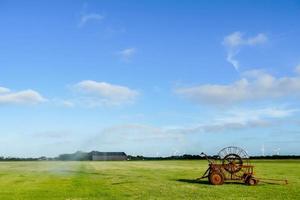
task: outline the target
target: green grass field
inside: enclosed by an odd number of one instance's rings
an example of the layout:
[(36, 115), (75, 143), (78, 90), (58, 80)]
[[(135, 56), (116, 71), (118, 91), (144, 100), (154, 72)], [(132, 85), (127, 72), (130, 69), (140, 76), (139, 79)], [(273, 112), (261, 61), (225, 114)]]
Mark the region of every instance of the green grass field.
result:
[(255, 161), (254, 163), (257, 176), (268, 178), (287, 178), (289, 181), (289, 185), (260, 184), (256, 186), (247, 186), (243, 184), (228, 183), (221, 186), (214, 186), (207, 184), (207, 181), (198, 182), (194, 180), (201, 175), (207, 167), (207, 161), (156, 161), (90, 162), (0, 162), (0, 200), (13, 199), (13, 200), (24, 199), (82, 200), (93, 199), (300, 199), (300, 160), (286, 160), (278, 161), (272, 160), (270, 161)]

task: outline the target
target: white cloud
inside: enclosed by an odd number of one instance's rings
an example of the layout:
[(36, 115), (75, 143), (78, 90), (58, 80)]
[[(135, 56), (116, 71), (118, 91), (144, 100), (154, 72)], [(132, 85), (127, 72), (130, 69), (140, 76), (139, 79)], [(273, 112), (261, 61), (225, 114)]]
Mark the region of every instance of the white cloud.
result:
[(283, 108), (269, 107), (271, 108), (266, 108), (255, 110), (248, 110), (247, 112), (243, 111), (238, 111), (240, 117), (242, 115), (246, 117), (246, 115), (250, 116), (253, 118), (257, 118), (261, 117), (268, 118), (282, 118), (290, 116), (294, 114), (294, 113), (299, 111), (299, 109), (291, 109)]
[(35, 104), (40, 103), (46, 101), (46, 100), (42, 95), (35, 91), (30, 89), (16, 92), (12, 92), (8, 89), (6, 88), (0, 87), (0, 104)]
[(207, 123), (196, 125), (189, 127), (178, 128), (169, 130), (171, 132), (173, 132), (179, 134), (192, 134), (213, 133), (219, 133), (223, 131), (239, 130), (244, 129), (259, 128), (264, 127), (268, 127), (273, 124), (271, 121), (265, 120), (251, 120), (247, 121), (242, 121), (244, 122), (237, 121), (233, 121), (223, 122), (213, 121), (209, 123)]
[(238, 52), (234, 53), (233, 51), (229, 51), (231, 52), (228, 52), (226, 59), (227, 61), (233, 65), (236, 71), (240, 70), (239, 69), (239, 61), (234, 58), (237, 53)]
[(6, 93), (10, 92), (10, 89), (4, 87), (0, 87), (0, 95), (2, 93)]
[(241, 32), (235, 32), (225, 37), (223, 43), (226, 47), (230, 48), (234, 48), (239, 47), (245, 45), (251, 46), (261, 44), (266, 42), (267, 40), (266, 34), (260, 33), (253, 37), (245, 38)]
[(104, 129), (86, 141), (86, 145), (91, 149), (100, 148), (105, 151), (124, 151), (124, 148), (128, 154), (135, 154), (152, 155), (152, 156), (160, 151), (165, 152), (162, 154), (168, 155), (172, 154), (172, 149), (176, 148), (179, 149), (186, 149), (186, 147), (181, 147), (185, 145), (185, 143), (182, 139), (182, 133), (169, 132), (163, 128), (150, 125), (140, 124), (124, 124), (122, 125), (116, 125)]
[(74, 103), (72, 101), (64, 100), (61, 102), (63, 106), (68, 107), (74, 107)]
[(139, 140), (155, 139), (172, 138), (180, 138), (183, 134), (196, 133), (218, 132), (223, 130), (234, 129), (255, 128), (260, 127), (264, 127), (269, 126), (274, 124), (272, 120), (279, 120), (293, 115), (300, 110), (295, 109), (291, 109), (282, 107), (266, 107), (268, 108), (254, 109), (234, 109), (217, 116), (211, 118), (210, 120), (201, 122), (197, 124), (186, 126), (177, 126), (158, 127), (146, 125), (138, 124), (131, 124), (116, 126), (103, 130), (109, 135), (115, 133), (119, 133), (122, 137), (127, 138), (132, 134), (139, 138)]
[(237, 71), (238, 71), (239, 67), (239, 62), (235, 57), (239, 52), (241, 47), (244, 46), (254, 46), (256, 45), (265, 43), (268, 39), (266, 35), (262, 33), (260, 33), (253, 37), (245, 38), (241, 32), (235, 32), (225, 37), (223, 41), (223, 45), (227, 48), (227, 61), (232, 64)]
[(118, 52), (118, 53), (124, 61), (128, 61), (133, 57), (136, 52), (136, 48), (127, 48), (125, 49), (124, 49)]
[(242, 38), (242, 34), (239, 32), (235, 32), (231, 34), (226, 36), (223, 41), (223, 44), (227, 47), (231, 48), (239, 46), (244, 43)]
[(281, 120), (292, 115), (300, 110), (275, 107), (268, 107), (270, 108), (254, 109), (234, 109), (228, 112), (226, 112), (220, 116), (214, 117), (208, 121), (204, 122), (188, 127), (176, 128), (168, 131), (184, 134), (193, 133), (213, 133), (231, 130), (249, 129), (256, 128), (268, 127), (278, 125)]
[(297, 73), (300, 75), (300, 64), (296, 66), (295, 71)]
[(111, 83), (102, 82), (98, 82), (91, 80), (84, 80), (74, 85), (74, 87), (75, 91), (80, 93), (82, 95), (81, 100), (85, 102), (87, 105), (92, 107), (97, 106), (101, 106), (105, 105), (112, 106), (118, 106), (120, 105), (134, 102), (136, 98), (139, 94), (137, 91), (124, 86), (109, 84)]
[(294, 113), (300, 111), (297, 109), (291, 109), (283, 107), (265, 107), (267, 108), (253, 109), (232, 109), (224, 114), (226, 115), (224, 116), (218, 117), (215, 121), (223, 123), (243, 123), (241, 124), (251, 121), (260, 121), (269, 119), (282, 118), (288, 117), (293, 115)]
[(105, 149), (106, 151), (117, 150), (122, 150), (126, 149), (130, 154), (136, 152), (140, 153), (144, 150), (148, 152), (156, 153), (156, 151), (162, 150), (165, 152), (169, 152), (173, 149), (184, 151), (191, 149), (191, 145), (194, 145), (195, 139), (194, 134), (227, 134), (230, 132), (244, 130), (248, 129), (265, 128), (273, 127), (280, 124), (285, 118), (294, 114), (295, 110), (284, 108), (268, 107), (270, 108), (254, 109), (237, 109), (226, 112), (221, 115), (213, 116), (210, 120), (201, 121), (197, 124), (177, 126), (159, 126), (140, 124), (131, 124), (115, 125), (104, 129), (97, 134), (86, 141), (86, 144), (90, 149), (97, 148)]
[(119, 142), (120, 142), (124, 141), (119, 139), (124, 138), (122, 139), (130, 138), (131, 140), (140, 141), (146, 141), (152, 139), (164, 139), (172, 137), (177, 137), (180, 135), (174, 134), (169, 134), (162, 128), (148, 125), (138, 124), (126, 124), (124, 125), (114, 126), (103, 130), (102, 133), (108, 136), (112, 134), (114, 134), (114, 136), (119, 135), (115, 138), (117, 139), (118, 138)]
[(14, 132), (2, 133), (0, 140), (1, 144), (0, 150), (2, 153), (2, 155), (16, 157), (14, 156), (23, 157), (31, 157), (49, 156), (53, 157), (58, 155), (64, 152), (73, 152), (79, 149), (81, 143), (86, 136), (86, 134), (82, 135), (78, 134), (78, 132), (70, 130), (35, 130), (39, 127), (32, 127), (27, 130), (19, 129), (19, 131)]
[(279, 98), (284, 97), (300, 97), (300, 76), (288, 77), (283, 77), (277, 78), (273, 76), (262, 71), (255, 70), (253, 71), (249, 71), (242, 74), (242, 78), (239, 80), (230, 84), (225, 85), (219, 84), (208, 84), (191, 87), (179, 88), (174, 91), (180, 95), (197, 103), (203, 103), (215, 105), (223, 105), (256, 100), (267, 100)]
[(54, 98), (50, 100), (57, 106), (60, 106), (68, 108), (71, 108), (75, 106), (75, 103), (71, 100), (67, 100), (58, 98)]
[(246, 42), (247, 45), (254, 45), (261, 44), (265, 43), (268, 39), (265, 34), (261, 33), (260, 32), (257, 36), (250, 38), (247, 39)]
[(93, 21), (98, 21), (98, 22), (103, 20), (104, 18), (104, 16), (96, 13), (90, 13), (88, 14), (82, 14), (80, 19), (79, 26), (80, 27), (81, 27), (87, 24), (88, 22)]

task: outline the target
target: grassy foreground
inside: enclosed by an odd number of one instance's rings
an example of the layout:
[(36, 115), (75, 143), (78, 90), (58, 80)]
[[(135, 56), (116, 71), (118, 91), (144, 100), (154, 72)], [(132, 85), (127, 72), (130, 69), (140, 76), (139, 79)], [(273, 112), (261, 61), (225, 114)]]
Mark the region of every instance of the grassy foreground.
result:
[(255, 168), (257, 176), (268, 178), (286, 178), (290, 181), (288, 185), (261, 184), (252, 187), (241, 184), (236, 184), (230, 183), (220, 186), (207, 185), (207, 181), (196, 182), (195, 178), (200, 177), (207, 167), (207, 161), (147, 161), (101, 162), (0, 162), (0, 200), (10, 199), (14, 200), (23, 199), (81, 200), (108, 199), (300, 199), (300, 160), (271, 160), (269, 161), (254, 161)]

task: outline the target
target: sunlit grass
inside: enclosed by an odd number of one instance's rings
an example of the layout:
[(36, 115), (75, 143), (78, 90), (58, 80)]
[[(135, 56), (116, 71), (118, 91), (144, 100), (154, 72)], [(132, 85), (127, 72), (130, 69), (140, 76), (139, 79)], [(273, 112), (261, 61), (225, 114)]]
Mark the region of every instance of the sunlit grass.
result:
[(227, 184), (220, 186), (216, 186), (208, 185), (206, 180), (199, 183), (194, 180), (201, 176), (207, 167), (207, 161), (126, 161), (118, 162), (114, 161), (110, 162), (0, 162), (0, 199), (51, 199), (55, 200), (64, 199), (82, 200), (89, 199), (300, 199), (300, 160), (284, 160), (276, 161), (272, 160), (270, 161), (254, 161), (255, 170), (258, 177), (273, 178), (286, 178), (290, 181), (288, 185), (282, 185), (262, 184), (252, 187), (241, 184)]

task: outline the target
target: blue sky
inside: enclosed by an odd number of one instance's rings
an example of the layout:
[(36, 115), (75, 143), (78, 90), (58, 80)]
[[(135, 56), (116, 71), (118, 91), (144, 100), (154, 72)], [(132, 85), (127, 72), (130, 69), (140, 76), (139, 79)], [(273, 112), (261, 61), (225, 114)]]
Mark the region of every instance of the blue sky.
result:
[(1, 1), (0, 6), (0, 140), (0, 151), (2, 156), (52, 156), (77, 150), (122, 151), (132, 155), (163, 156), (187, 153), (198, 154), (203, 151), (213, 154), (224, 146), (233, 145), (244, 147), (251, 155), (272, 154), (299, 154), (300, 136), (299, 104), (300, 92), (300, 40), (299, 35), (300, 1), (150, 1)]

